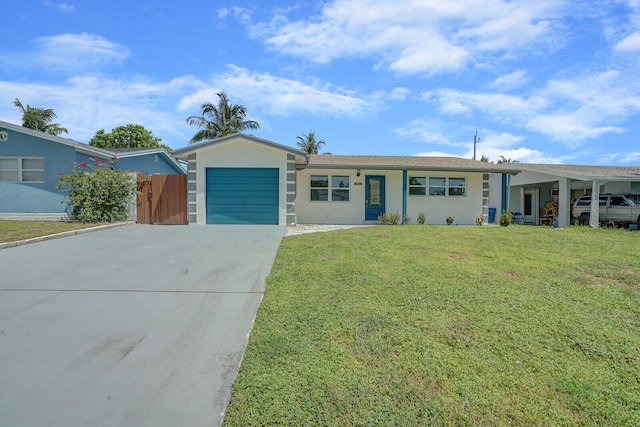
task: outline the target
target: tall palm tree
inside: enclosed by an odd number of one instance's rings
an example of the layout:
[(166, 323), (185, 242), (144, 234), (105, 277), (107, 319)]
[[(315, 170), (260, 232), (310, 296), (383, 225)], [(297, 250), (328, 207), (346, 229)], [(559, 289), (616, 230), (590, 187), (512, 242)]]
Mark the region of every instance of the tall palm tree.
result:
[(297, 136), (297, 141), (298, 139), (297, 145), (301, 150), (306, 152), (310, 154), (318, 154), (319, 149), (325, 144), (325, 140), (316, 141), (314, 132), (309, 130), (309, 133), (305, 135), (301, 136)]
[(26, 109), (17, 97), (14, 101), (14, 105), (22, 112), (22, 126), (54, 135), (58, 135), (61, 133), (68, 133), (68, 130), (56, 123), (51, 123), (56, 116), (56, 115), (53, 109), (47, 109), (32, 107), (27, 104)]
[(256, 121), (250, 120), (245, 120), (247, 111), (246, 106), (239, 104), (230, 104), (227, 95), (223, 92), (216, 94), (219, 98), (217, 106), (209, 102), (202, 104), (201, 108), (202, 112), (201, 116), (190, 116), (185, 121), (190, 125), (196, 125), (203, 128), (195, 133), (189, 142), (191, 144), (209, 139), (213, 139), (241, 132), (247, 129), (259, 129), (259, 125)]

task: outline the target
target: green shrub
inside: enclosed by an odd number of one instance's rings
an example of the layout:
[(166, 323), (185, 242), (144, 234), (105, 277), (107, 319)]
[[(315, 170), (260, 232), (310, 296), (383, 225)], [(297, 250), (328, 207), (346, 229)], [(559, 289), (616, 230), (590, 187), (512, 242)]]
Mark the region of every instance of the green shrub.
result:
[(501, 226), (509, 226), (511, 222), (512, 216), (511, 212), (507, 211), (503, 211), (503, 212), (500, 217), (499, 222)]
[(380, 213), (377, 219), (380, 224), (382, 225), (386, 225), (389, 223), (389, 219), (387, 214), (385, 213)]
[(396, 213), (388, 214), (389, 224), (392, 225), (397, 225), (399, 224), (401, 219), (401, 215), (396, 211)]
[(454, 216), (448, 216), (446, 219), (446, 221), (447, 225), (451, 225), (454, 222), (455, 218)]
[(83, 222), (111, 222), (128, 219), (127, 205), (132, 196), (136, 195), (136, 179), (130, 172), (116, 170), (114, 161), (102, 161), (97, 158), (87, 162), (75, 163), (69, 175), (59, 174), (59, 182), (56, 188), (69, 194), (62, 203), (67, 203), (76, 219)]
[(424, 225), (423, 224), (425, 223), (426, 219), (425, 213), (423, 212), (419, 212), (417, 219), (418, 224)]

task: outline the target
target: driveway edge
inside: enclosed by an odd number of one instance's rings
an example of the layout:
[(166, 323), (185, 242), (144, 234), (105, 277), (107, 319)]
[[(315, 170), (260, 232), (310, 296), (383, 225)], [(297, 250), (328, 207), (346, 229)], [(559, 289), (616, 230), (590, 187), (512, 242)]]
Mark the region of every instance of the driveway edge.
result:
[(13, 247), (55, 239), (75, 235), (87, 233), (89, 232), (102, 230), (135, 223), (134, 221), (124, 221), (126, 222), (121, 222), (93, 227), (91, 227), (43, 236), (12, 242), (0, 243), (0, 250)]

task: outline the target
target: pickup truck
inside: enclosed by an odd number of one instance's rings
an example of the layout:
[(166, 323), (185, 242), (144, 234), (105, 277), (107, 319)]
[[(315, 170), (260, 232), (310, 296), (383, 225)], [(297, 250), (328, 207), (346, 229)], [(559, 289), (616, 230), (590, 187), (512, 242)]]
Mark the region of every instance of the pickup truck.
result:
[[(636, 194), (601, 194), (599, 198), (599, 219), (601, 223), (607, 223), (626, 226), (633, 224), (637, 224), (638, 229), (640, 229), (640, 195)], [(589, 225), (590, 213), (591, 195), (585, 195), (579, 197), (573, 201), (571, 211), (573, 219), (580, 225)]]

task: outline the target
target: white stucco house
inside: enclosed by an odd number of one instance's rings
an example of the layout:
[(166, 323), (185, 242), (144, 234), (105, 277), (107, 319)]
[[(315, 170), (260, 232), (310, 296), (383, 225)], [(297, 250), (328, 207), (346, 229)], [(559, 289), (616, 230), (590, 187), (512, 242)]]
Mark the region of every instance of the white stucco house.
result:
[(190, 224), (356, 224), (376, 223), (380, 213), (395, 213), (409, 217), (414, 224), (420, 212), (424, 212), (427, 224), (445, 224), (447, 216), (454, 216), (456, 224), (475, 224), (475, 218), (481, 214), (487, 215), (492, 190), (490, 176), (513, 172), (513, 165), (506, 166), (452, 157), (310, 155), (297, 149), (248, 135), (236, 134), (188, 146), (174, 151), (174, 157), (187, 163), (188, 181), (188, 220)]

